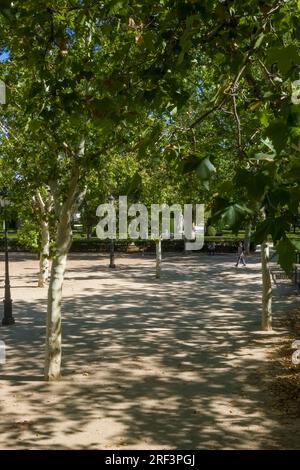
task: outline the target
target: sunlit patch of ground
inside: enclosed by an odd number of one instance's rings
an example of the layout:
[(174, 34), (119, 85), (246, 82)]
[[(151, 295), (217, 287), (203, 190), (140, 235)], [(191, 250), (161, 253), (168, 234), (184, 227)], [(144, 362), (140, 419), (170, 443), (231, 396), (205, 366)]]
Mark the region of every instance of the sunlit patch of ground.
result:
[[(0, 448), (35, 449), (175, 449), (269, 449), (300, 448), (300, 420), (297, 411), (297, 389), (291, 384), (297, 382), (298, 369), (292, 369), (289, 360), (290, 351), (278, 363), (277, 348), (288, 345), (288, 325), (282, 321), (292, 309), (297, 297), (287, 289), (275, 288), (274, 315), (275, 333), (260, 333), (261, 281), (259, 258), (255, 256), (247, 258), (247, 267), (234, 268), (235, 257), (230, 255), (207, 256), (194, 253), (189, 255), (168, 256), (164, 260), (161, 280), (155, 279), (155, 259), (151, 256), (129, 255), (118, 257), (116, 270), (109, 270), (107, 257), (96, 254), (70, 255), (64, 288), (63, 315), (63, 377), (60, 382), (51, 384), (43, 382), (43, 364), (47, 288), (36, 288), (38, 260), (30, 255), (14, 254), (11, 258), (11, 278), (15, 326), (0, 329), (0, 339), (5, 341), (7, 349), (7, 363), (0, 367)], [(283, 383), (286, 391), (281, 395), (275, 391)], [(280, 407), (273, 400), (274, 394), (281, 397)], [(0, 270), (4, 266), (0, 258)]]

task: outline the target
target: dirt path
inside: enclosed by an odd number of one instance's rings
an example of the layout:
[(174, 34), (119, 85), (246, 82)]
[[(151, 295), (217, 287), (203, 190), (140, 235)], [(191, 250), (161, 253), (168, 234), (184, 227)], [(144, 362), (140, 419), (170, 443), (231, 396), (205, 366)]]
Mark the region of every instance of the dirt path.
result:
[[(0, 328), (0, 338), (7, 344), (7, 364), (0, 367), (0, 448), (61, 449), (75, 448), (134, 449), (164, 448), (239, 449), (300, 448), (300, 419), (288, 417), (284, 419), (268, 406), (268, 355), (285, 332), (281, 326), (274, 334), (262, 334), (258, 331), (260, 322), (260, 275), (258, 259), (253, 256), (246, 267), (236, 270), (231, 256), (170, 256), (164, 262), (164, 274), (160, 281), (154, 279), (154, 260), (147, 256), (125, 256), (117, 259), (117, 270), (107, 269), (107, 259), (93, 255), (73, 255), (70, 260), (64, 290), (64, 318), (63, 329), (64, 343), (63, 378), (59, 383), (49, 384), (42, 381), (46, 289), (35, 288), (37, 261), (26, 255), (14, 255), (11, 265), (15, 327)], [(283, 315), (293, 299), (281, 292), (275, 303), (276, 316)]]

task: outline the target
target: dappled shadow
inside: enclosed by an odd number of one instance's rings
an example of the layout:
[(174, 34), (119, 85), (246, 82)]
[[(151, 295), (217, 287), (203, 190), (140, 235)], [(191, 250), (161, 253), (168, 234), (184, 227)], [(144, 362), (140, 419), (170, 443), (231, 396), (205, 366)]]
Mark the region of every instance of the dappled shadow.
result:
[[(265, 351), (273, 345), (274, 335), (258, 333), (260, 318), (260, 275), (256, 257), (250, 259), (247, 268), (234, 269), (234, 257), (196, 255), (183, 257), (169, 256), (165, 258), (161, 281), (154, 278), (154, 257), (119, 257), (117, 270), (110, 270), (106, 265), (108, 259), (91, 256), (87, 259), (72, 257), (66, 276), (63, 310), (63, 379), (57, 383), (44, 383), (42, 378), (45, 326), (45, 306), (46, 290), (36, 290), (34, 298), (25, 301), (20, 290), (15, 291), (14, 313), (18, 322), (13, 328), (0, 328), (0, 338), (7, 343), (7, 364), (0, 369), (1, 402), (0, 445), (9, 448), (176, 448), (235, 449), (298, 448), (300, 440), (294, 430), (288, 431), (291, 423), (282, 423), (281, 418), (266, 408), (264, 395), (268, 385), (265, 378), (266, 358)], [(11, 282), (18, 286), (22, 276), (16, 271)], [(278, 299), (276, 306), (278, 313), (285, 306), (285, 299)]]

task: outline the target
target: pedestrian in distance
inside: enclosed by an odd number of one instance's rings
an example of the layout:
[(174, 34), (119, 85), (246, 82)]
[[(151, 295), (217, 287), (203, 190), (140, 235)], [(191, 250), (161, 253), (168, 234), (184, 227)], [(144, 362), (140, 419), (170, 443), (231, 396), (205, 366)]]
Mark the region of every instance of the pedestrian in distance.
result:
[(215, 255), (216, 245), (216, 243), (214, 242), (212, 242), (208, 244), (208, 251), (210, 255)]
[(244, 250), (244, 247), (242, 242), (239, 242), (237, 256), (237, 261), (235, 266), (238, 267), (241, 262), (244, 266), (246, 266)]

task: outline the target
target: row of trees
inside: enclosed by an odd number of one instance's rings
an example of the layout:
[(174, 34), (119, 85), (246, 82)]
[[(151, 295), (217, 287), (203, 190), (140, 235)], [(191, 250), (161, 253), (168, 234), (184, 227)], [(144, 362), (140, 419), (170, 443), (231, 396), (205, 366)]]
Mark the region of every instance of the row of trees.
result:
[(297, 81), (299, 77), (299, 6), (295, 1), (227, 0), (157, 0), (141, 3), (134, 0), (109, 0), (102, 3), (92, 0), (16, 1), (2, 1), (0, 20), (0, 45), (4, 59), (1, 64), (1, 78), (7, 85), (7, 105), (1, 109), (1, 180), (11, 185), (11, 191), (27, 217), (31, 213), (40, 227), (42, 246), (40, 284), (45, 284), (50, 236), (54, 233), (55, 245), (48, 295), (45, 376), (49, 381), (60, 377), (61, 357), (61, 307), (63, 279), (72, 236), (71, 221), (81, 203), (87, 218), (93, 217), (95, 206), (111, 192), (130, 194), (133, 200), (147, 202), (204, 202), (211, 209), (213, 217), (237, 229), (244, 223), (256, 225), (255, 239), (262, 244), (263, 278), (263, 329), (271, 328), (270, 296), (271, 288), (266, 241), (270, 235), (276, 244), (280, 262), (285, 270), (291, 270), (296, 245), (287, 235), (298, 214), (300, 191), (298, 186), (300, 129)]

